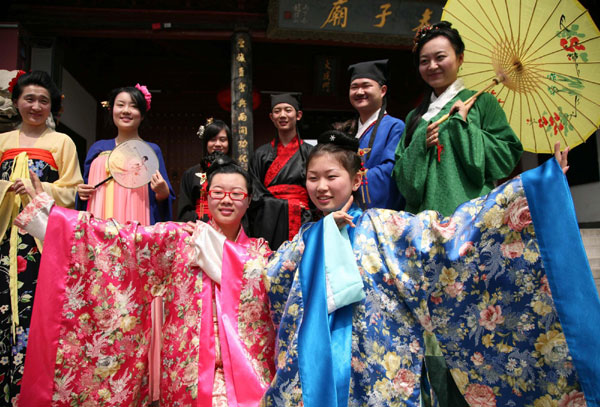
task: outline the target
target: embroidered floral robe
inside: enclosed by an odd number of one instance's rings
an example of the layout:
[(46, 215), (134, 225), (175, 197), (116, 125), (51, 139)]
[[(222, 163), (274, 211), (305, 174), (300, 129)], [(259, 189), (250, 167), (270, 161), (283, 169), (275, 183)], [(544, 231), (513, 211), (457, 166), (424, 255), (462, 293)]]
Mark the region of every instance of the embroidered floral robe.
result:
[[(149, 308), (153, 297), (161, 295), (165, 300), (165, 323), (163, 327), (161, 406), (210, 406), (212, 402), (213, 380), (215, 373), (215, 342), (220, 345), (228, 402), (230, 406), (257, 404), (272, 377), (274, 332), (270, 321), (268, 301), (261, 273), (270, 252), (263, 240), (247, 238), (242, 231), (237, 243), (227, 242), (224, 248), (222, 285), (216, 285), (197, 267), (192, 265), (190, 237), (178, 223), (159, 223), (153, 226), (97, 220), (86, 212), (77, 212), (54, 207), (48, 224), (39, 282), (45, 289), (35, 303), (30, 342), (34, 351), (26, 362), (21, 403), (26, 406), (144, 406), (148, 404), (147, 358), (151, 325)], [(213, 301), (219, 318), (218, 339), (214, 336)], [(25, 224), (36, 210), (32, 209), (21, 218)]]
[[(351, 341), (347, 360), (340, 356), (339, 348), (320, 349), (318, 357), (314, 357), (315, 349), (303, 348), (303, 327), (307, 322), (306, 308), (319, 299), (303, 285), (308, 273), (313, 280), (317, 278), (318, 267), (302, 268), (314, 234), (309, 234), (318, 224), (303, 228), (297, 238), (280, 249), (269, 267), (271, 305), (278, 334), (276, 354), (277, 373), (263, 401), (265, 406), (419, 406), (424, 334), (436, 336), (457, 385), (471, 406), (585, 406), (600, 406), (600, 350), (597, 343), (600, 332), (600, 302), (581, 241), (566, 181), (554, 159), (543, 166), (501, 186), (487, 196), (462, 204), (452, 217), (442, 218), (437, 212), (427, 211), (416, 215), (385, 210), (370, 210), (354, 220), (353, 249), (363, 281), (366, 298), (350, 306)], [(320, 340), (334, 342), (338, 328)], [(341, 364), (348, 364), (347, 372), (339, 372)], [(321, 313), (332, 322), (325, 306)]]

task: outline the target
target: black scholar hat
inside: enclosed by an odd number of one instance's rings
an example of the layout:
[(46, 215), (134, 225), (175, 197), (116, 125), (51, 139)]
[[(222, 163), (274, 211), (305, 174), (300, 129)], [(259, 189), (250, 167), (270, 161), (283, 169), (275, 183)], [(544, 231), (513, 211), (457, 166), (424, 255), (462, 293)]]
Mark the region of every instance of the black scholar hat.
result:
[(350, 74), (350, 82), (351, 82), (358, 78), (366, 78), (374, 80), (382, 85), (387, 83), (388, 79), (388, 64), (389, 60), (385, 59), (386, 60), (378, 60), (362, 62), (348, 66), (348, 71)]
[(277, 105), (281, 103), (286, 103), (294, 107), (296, 111), (300, 111), (300, 93), (282, 93), (278, 94), (271, 94), (271, 110)]

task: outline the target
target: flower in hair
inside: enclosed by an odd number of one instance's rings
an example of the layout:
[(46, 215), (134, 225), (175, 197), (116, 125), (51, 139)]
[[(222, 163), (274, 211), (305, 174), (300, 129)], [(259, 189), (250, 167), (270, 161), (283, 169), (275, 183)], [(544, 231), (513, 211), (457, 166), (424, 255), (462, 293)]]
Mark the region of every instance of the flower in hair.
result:
[(197, 133), (198, 137), (201, 139), (202, 139), (207, 126), (208, 126), (213, 123), (214, 119), (212, 117), (208, 117), (210, 118), (207, 118), (206, 122), (204, 125), (200, 125), (198, 130)]
[(437, 29), (439, 27), (435, 26), (435, 27), (431, 25), (424, 25), (418, 29), (413, 39), (413, 52), (415, 52), (417, 48), (420, 41), (433, 29)]
[(24, 75), (26, 72), (22, 70), (19, 70), (14, 78), (9, 82), (8, 89), (9, 93), (12, 93), (17, 82), (20, 76)]
[(147, 87), (138, 83), (134, 87), (141, 91), (144, 96), (145, 100), (146, 100), (147, 110), (150, 110), (151, 106), (151, 101), (152, 97), (151, 94), (147, 88)]
[(207, 176), (206, 172), (203, 173), (199, 172), (194, 174), (200, 179), (200, 185), (203, 185), (207, 180)]
[(110, 109), (110, 105), (109, 101), (102, 101), (100, 102), (102, 107), (102, 108), (110, 110), (108, 109)]

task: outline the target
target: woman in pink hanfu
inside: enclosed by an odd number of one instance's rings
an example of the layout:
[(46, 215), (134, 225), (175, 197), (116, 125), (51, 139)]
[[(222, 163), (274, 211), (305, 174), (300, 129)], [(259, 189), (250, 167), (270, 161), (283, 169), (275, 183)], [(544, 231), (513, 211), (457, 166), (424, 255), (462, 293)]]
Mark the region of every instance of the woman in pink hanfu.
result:
[[(175, 195), (169, 181), (166, 168), (160, 147), (153, 143), (146, 143), (151, 147), (159, 161), (159, 169), (153, 174), (149, 183), (135, 188), (127, 188), (111, 179), (104, 183), (111, 174), (108, 168), (108, 157), (115, 148), (122, 143), (132, 140), (141, 140), (139, 129), (151, 106), (151, 94), (145, 86), (136, 83), (136, 86), (121, 87), (112, 90), (106, 103), (111, 121), (117, 131), (117, 136), (112, 139), (97, 140), (89, 149), (84, 164), (84, 183), (78, 185), (76, 209), (89, 211), (94, 217), (102, 219), (114, 219), (122, 223), (136, 221), (143, 225), (151, 225), (160, 222), (172, 220), (172, 204), (175, 199)], [(153, 400), (158, 400), (160, 373), (159, 369), (161, 340), (160, 334), (162, 319), (162, 300), (157, 296), (151, 309), (154, 333), (151, 339), (151, 353), (149, 365), (150, 373), (150, 383)], [(128, 163), (124, 163), (126, 168)]]
[(262, 271), (271, 252), (264, 240), (248, 238), (240, 225), (249, 203), (251, 188), (247, 173), (225, 156), (213, 164), (208, 178), (209, 204), (214, 219), (210, 225), (201, 222), (191, 225), (168, 222), (145, 227), (133, 222), (125, 225), (96, 219), (89, 213), (72, 211), (54, 206), (51, 198), (43, 193), (38, 194), (16, 222), (23, 228), (39, 236), (48, 236), (38, 283), (46, 287), (36, 299), (30, 337), (30, 353), (26, 361), (21, 402), (27, 406), (144, 406), (149, 404), (148, 381), (146, 377), (151, 325), (149, 309), (153, 297), (163, 296), (165, 303), (165, 321), (163, 329), (160, 406), (257, 406), (273, 376), (274, 329), (271, 320)]

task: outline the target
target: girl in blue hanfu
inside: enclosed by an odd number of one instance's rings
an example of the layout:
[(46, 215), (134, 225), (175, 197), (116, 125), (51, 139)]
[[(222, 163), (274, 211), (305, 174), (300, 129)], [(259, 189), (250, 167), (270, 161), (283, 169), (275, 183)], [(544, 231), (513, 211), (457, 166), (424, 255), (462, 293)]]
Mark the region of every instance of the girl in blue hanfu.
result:
[[(262, 402), (267, 406), (419, 406), (421, 401), (420, 377), (424, 358), (424, 335), (435, 335), (461, 393), (470, 406), (567, 406), (600, 405), (600, 355), (597, 344), (600, 319), (600, 303), (581, 241), (566, 180), (556, 159), (505, 183), (488, 194), (461, 205), (449, 218), (429, 210), (416, 215), (388, 210), (372, 209), (364, 212), (349, 203), (362, 182), (356, 141), (335, 130), (319, 137), (319, 143), (307, 160), (307, 188), (311, 201), (327, 215), (322, 221), (304, 226), (294, 240), (282, 246), (268, 266), (269, 294), (277, 334), (276, 375)], [(557, 158), (566, 170), (566, 153), (562, 154), (557, 150)], [(339, 231), (335, 224), (349, 223)]]

